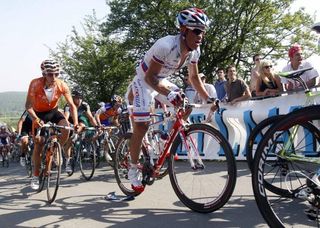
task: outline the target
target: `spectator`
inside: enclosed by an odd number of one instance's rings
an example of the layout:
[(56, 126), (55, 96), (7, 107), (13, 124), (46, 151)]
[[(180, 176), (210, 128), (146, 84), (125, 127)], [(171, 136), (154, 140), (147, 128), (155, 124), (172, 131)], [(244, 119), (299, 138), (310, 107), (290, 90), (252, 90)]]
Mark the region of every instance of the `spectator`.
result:
[[(304, 61), (303, 62), (302, 50), (301, 46), (299, 44), (295, 44), (290, 47), (290, 48), (288, 52), (288, 57), (289, 55), (290, 60), (289, 64), (283, 68), (282, 72), (284, 72), (296, 70), (306, 68), (313, 67), (310, 62)], [(318, 85), (319, 81), (318, 76), (319, 78), (319, 74), (316, 69), (311, 69), (313, 70), (307, 71), (301, 76), (301, 77), (307, 85), (309, 88)], [(295, 90), (303, 87), (302, 86), (299, 82), (290, 79), (282, 78), (281, 77), (281, 81), (287, 91)]]
[(259, 76), (256, 83), (256, 96), (274, 96), (278, 94), (278, 93), (282, 91), (282, 87), (280, 77), (274, 74), (272, 62), (267, 60), (262, 60), (259, 67)]
[(239, 101), (243, 101), (248, 99), (251, 98), (251, 93), (248, 86), (245, 82), (244, 80), (237, 78), (237, 73), (235, 65), (231, 65), (227, 67), (227, 75), (228, 81), (225, 85), (225, 89), (227, 94), (228, 99), (227, 101), (231, 103), (229, 104), (234, 104)]
[(196, 92), (194, 88), (193, 88), (191, 83), (189, 79), (188, 80), (188, 76), (184, 77), (184, 83), (188, 86), (184, 89), (186, 90), (184, 91), (186, 96), (188, 99), (190, 103), (194, 103), (195, 102), (195, 98)]
[[(199, 73), (199, 77), (201, 78), (202, 83), (203, 83), (206, 90), (210, 98), (211, 97), (217, 97), (217, 94), (215, 89), (213, 85), (208, 83), (206, 83), (206, 77), (203, 73)], [(202, 99), (199, 93), (197, 91), (195, 98), (195, 103), (201, 104), (205, 104), (207, 103), (206, 100)]]
[(256, 54), (253, 56), (254, 66), (255, 64), (254, 68), (251, 69), (250, 87), (250, 91), (253, 97), (256, 96), (256, 83), (259, 77), (259, 67), (261, 59), (261, 58), (260, 54)]
[(218, 68), (217, 72), (218, 78), (214, 85), (217, 95), (217, 96), (219, 100), (223, 100), (225, 98), (226, 94), (225, 88), (225, 84), (227, 81), (225, 77), (225, 73), (223, 68)]

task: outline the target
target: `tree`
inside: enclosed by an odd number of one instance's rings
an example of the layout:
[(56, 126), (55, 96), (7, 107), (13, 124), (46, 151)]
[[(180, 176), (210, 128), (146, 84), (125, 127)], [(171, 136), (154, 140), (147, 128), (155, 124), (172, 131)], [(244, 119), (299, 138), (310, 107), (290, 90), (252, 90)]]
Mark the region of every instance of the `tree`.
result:
[(231, 63), (235, 63), (245, 77), (245, 72), (249, 70), (253, 54), (258, 52), (263, 54), (264, 57), (269, 57), (275, 61), (286, 56), (289, 45), (294, 42), (299, 42), (304, 46), (308, 56), (315, 48), (314, 43), (310, 42), (313, 39), (310, 34), (311, 17), (305, 13), (303, 9), (293, 13), (290, 12), (290, 6), (294, 0), (223, 0), (191, 1), (177, 1), (163, 0), (159, 1), (147, 0), (111, 0), (107, 2), (112, 10), (107, 20), (102, 26), (102, 30), (105, 36), (116, 35), (122, 34), (123, 38), (123, 42), (128, 49), (132, 51), (134, 58), (139, 59), (150, 46), (159, 38), (168, 34), (173, 34), (177, 33), (174, 24), (175, 15), (181, 10), (185, 8), (194, 6), (205, 9), (212, 22), (201, 48), (202, 54), (199, 67), (200, 71), (210, 76), (215, 69), (220, 66), (225, 67)]
[(134, 74), (134, 61), (129, 55), (127, 50), (117, 40), (102, 36), (99, 30), (99, 23), (95, 16), (95, 15), (85, 18), (84, 31), (85, 35), (80, 35), (74, 27), (72, 34), (66, 41), (58, 44), (57, 51), (51, 50), (51, 54), (60, 61), (64, 72), (63, 74), (65, 79), (71, 84), (71, 87), (79, 87), (84, 94), (84, 98), (95, 108), (98, 106), (98, 102), (103, 101), (105, 102), (110, 101), (110, 97), (115, 94), (119, 94), (123, 95), (125, 93), (126, 87)]

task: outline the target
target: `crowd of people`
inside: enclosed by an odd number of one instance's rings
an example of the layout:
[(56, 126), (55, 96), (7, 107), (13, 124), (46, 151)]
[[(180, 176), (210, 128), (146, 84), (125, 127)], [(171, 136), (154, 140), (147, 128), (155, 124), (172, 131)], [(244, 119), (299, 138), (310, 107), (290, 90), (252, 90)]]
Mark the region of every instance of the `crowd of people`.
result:
[[(176, 106), (182, 104), (182, 92), (180, 88), (172, 83), (166, 78), (185, 66), (188, 68), (188, 74), (184, 78), (185, 87), (184, 92), (190, 103), (212, 103), (212, 108), (216, 108), (215, 101), (219, 100), (233, 105), (237, 102), (248, 100), (253, 97), (266, 96), (275, 96), (284, 91), (299, 89), (302, 86), (289, 80), (281, 79), (274, 70), (272, 61), (262, 58), (261, 53), (253, 56), (254, 66), (251, 71), (251, 80), (249, 85), (238, 75), (236, 65), (230, 65), (225, 68), (219, 68), (216, 72), (217, 77), (214, 85), (206, 82), (207, 77), (197, 69), (200, 56), (200, 46), (210, 23), (209, 19), (203, 10), (196, 8), (189, 8), (178, 13), (175, 24), (180, 31), (177, 35), (170, 35), (160, 38), (145, 54), (136, 69), (136, 74), (127, 91), (127, 103), (132, 105), (132, 127), (133, 133), (129, 148), (131, 156), (131, 162), (128, 177), (134, 190), (141, 192), (144, 188), (141, 181), (141, 174), (137, 166), (142, 140), (148, 129), (148, 124), (150, 120), (150, 104), (156, 99), (162, 104), (169, 106)], [(33, 129), (41, 127), (44, 123), (49, 122), (64, 126), (74, 125), (74, 131), (79, 132), (83, 127), (91, 125), (98, 128), (103, 125), (111, 125), (119, 126), (118, 117), (120, 113), (123, 100), (120, 96), (114, 96), (109, 103), (102, 103), (100, 108), (93, 114), (88, 103), (83, 100), (83, 96), (80, 90), (75, 89), (71, 92), (68, 85), (59, 78), (60, 68), (59, 64), (53, 60), (46, 60), (41, 63), (42, 76), (31, 81), (27, 95), (25, 107), (26, 111), (22, 115), (18, 124), (17, 134), (21, 141), (22, 154), (21, 165), (25, 162), (23, 157), (28, 143), (28, 136), (35, 133)], [(302, 49), (300, 45), (295, 44), (290, 47), (288, 54), (290, 61), (283, 71), (289, 71), (312, 66), (311, 64), (303, 60)], [(41, 134), (34, 138), (34, 144), (33, 157), (34, 171), (31, 181), (31, 187), (36, 191), (39, 187), (39, 177), (40, 155), (43, 145), (43, 138)], [(60, 143), (65, 146), (66, 172), (70, 172), (70, 132), (62, 129), (59, 138)], [(303, 78), (309, 87), (319, 86), (319, 74), (315, 68), (303, 74)], [(0, 138), (2, 147), (6, 146), (6, 138), (8, 137), (1, 126)], [(58, 101), (63, 96), (67, 102), (62, 112), (58, 106)]]
[[(235, 65), (230, 65), (225, 68), (219, 68), (215, 73), (216, 78), (213, 89), (212, 84), (205, 83), (205, 88), (209, 94), (228, 104), (234, 104), (237, 102), (247, 100), (252, 98), (267, 97), (271, 97), (276, 96), (285, 91), (290, 91), (302, 89), (302, 85), (298, 82), (284, 78), (280, 78), (274, 70), (274, 63), (268, 59), (263, 59), (261, 54), (254, 54), (253, 59), (254, 65), (251, 70), (250, 79), (248, 84), (240, 77), (237, 74), (237, 70)], [(289, 48), (288, 53), (289, 62), (282, 70), (282, 72), (286, 72), (300, 69), (313, 67), (311, 63), (303, 59), (303, 50), (299, 44), (294, 44)], [(320, 85), (319, 72), (314, 67), (313, 69), (304, 73), (302, 78), (309, 88), (315, 87)], [(186, 85), (185, 92), (189, 100), (194, 103), (202, 103), (196, 95), (196, 93), (191, 84), (185, 77), (184, 81)], [(201, 78), (205, 78), (204, 74), (200, 73)]]

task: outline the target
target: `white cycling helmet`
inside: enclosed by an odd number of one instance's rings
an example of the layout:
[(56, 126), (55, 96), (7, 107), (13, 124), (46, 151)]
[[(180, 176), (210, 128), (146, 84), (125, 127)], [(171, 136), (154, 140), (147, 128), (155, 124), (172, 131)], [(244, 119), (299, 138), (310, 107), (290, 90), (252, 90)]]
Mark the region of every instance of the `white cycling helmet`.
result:
[(175, 23), (177, 28), (181, 28), (179, 27), (184, 26), (191, 28), (196, 28), (200, 29), (204, 31), (209, 27), (210, 21), (205, 12), (204, 11), (204, 10), (197, 8), (188, 8), (179, 12), (176, 18), (176, 23)]
[(52, 73), (59, 73), (60, 71), (60, 67), (58, 63), (56, 61), (52, 60), (44, 60), (41, 64), (41, 69), (43, 74)]

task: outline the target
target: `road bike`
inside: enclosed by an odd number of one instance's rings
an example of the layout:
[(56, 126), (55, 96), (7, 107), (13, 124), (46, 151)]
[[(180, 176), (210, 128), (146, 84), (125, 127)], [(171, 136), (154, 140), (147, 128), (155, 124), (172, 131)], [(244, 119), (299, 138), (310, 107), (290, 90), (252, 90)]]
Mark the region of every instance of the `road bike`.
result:
[(114, 167), (114, 156), (117, 142), (119, 138), (119, 128), (115, 126), (101, 126), (100, 129), (103, 133), (101, 134), (96, 142), (97, 148), (97, 164), (96, 166), (98, 167), (101, 161), (105, 160), (109, 166)]
[[(232, 194), (236, 183), (236, 162), (230, 145), (221, 133), (210, 125), (202, 123), (191, 124), (183, 119), (184, 115), (192, 106), (183, 101), (183, 106), (175, 108), (172, 126), (167, 138), (162, 136), (163, 132), (155, 133), (151, 129), (151, 136), (154, 135), (164, 140), (162, 149), (160, 146), (159, 154), (153, 160), (150, 149), (143, 139), (140, 158), (140, 164), (138, 167), (142, 173), (142, 181), (143, 185), (152, 185), (155, 179), (158, 179), (164, 176), (166, 171), (165, 164), (168, 164), (168, 171), (171, 184), (177, 196), (184, 205), (195, 211), (202, 213), (208, 213), (219, 209), (228, 201)], [(126, 139), (119, 139), (116, 151), (115, 175), (120, 189), (127, 195), (132, 195), (136, 196), (141, 194), (132, 190), (128, 178), (128, 173), (130, 161), (130, 155), (128, 148), (130, 138), (129, 135)]]
[(39, 180), (39, 187), (38, 192), (42, 191), (47, 182), (47, 200), (50, 205), (55, 200), (59, 188), (61, 172), (62, 160), (63, 162), (61, 146), (58, 140), (58, 136), (60, 133), (59, 129), (73, 130), (73, 128), (67, 126), (63, 126), (57, 125), (53, 123), (48, 122), (48, 123), (42, 125), (37, 131), (36, 137), (39, 137), (42, 129), (44, 130), (44, 145), (43, 149), (41, 153), (41, 160)]
[[(320, 133), (319, 129), (320, 113), (320, 105), (311, 105), (292, 112), (283, 117), (276, 123), (270, 127), (259, 144), (254, 157), (254, 162), (252, 172), (252, 182), (255, 198), (260, 211), (267, 223), (272, 227), (291, 227), (295, 225), (299, 227), (305, 226), (308, 227), (314, 226), (319, 228), (320, 187), (317, 173), (320, 166)], [(308, 100), (312, 100), (319, 93), (310, 91), (300, 77), (307, 69), (296, 70), (285, 74), (286, 77), (299, 81), (304, 86), (306, 95)], [(302, 216), (305, 211), (308, 216)]]

